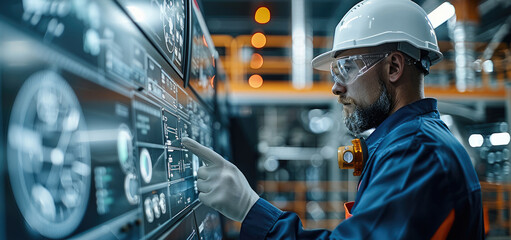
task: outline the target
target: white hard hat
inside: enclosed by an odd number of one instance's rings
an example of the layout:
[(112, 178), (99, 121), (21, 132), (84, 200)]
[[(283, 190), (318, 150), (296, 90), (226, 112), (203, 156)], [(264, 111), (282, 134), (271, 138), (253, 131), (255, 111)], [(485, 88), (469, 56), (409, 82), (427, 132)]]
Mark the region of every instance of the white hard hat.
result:
[[(429, 64), (432, 65), (440, 61), (443, 56), (439, 49), (435, 32), (433, 27), (429, 20), (425, 11), (418, 5), (410, 0), (364, 0), (351, 8), (338, 24), (335, 30), (333, 45), (332, 50), (315, 57), (312, 61), (312, 66), (319, 70), (329, 71), (330, 64), (338, 51), (359, 48), (376, 46), (387, 43), (399, 43), (398, 49), (413, 58), (424, 62), (424, 58), (430, 58), (426, 60), (429, 70)], [(421, 50), (426, 51), (428, 54), (421, 55)]]

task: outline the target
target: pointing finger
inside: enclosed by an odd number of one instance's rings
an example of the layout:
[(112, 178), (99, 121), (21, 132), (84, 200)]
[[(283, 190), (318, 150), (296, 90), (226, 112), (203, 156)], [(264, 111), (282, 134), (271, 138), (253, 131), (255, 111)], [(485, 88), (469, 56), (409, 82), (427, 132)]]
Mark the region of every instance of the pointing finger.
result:
[(211, 207), (211, 205), (212, 197), (210, 196), (212, 193), (213, 192), (206, 193), (200, 192), (199, 194), (199, 198), (200, 202), (201, 202), (207, 206)]
[(191, 152), (196, 155), (201, 159), (208, 165), (216, 165), (223, 164), (226, 160), (221, 156), (217, 153), (210, 149), (202, 145), (194, 140), (187, 137), (183, 137), (182, 142), (183, 146), (189, 150)]
[(212, 187), (211, 188), (211, 183), (207, 181), (202, 179), (198, 179), (197, 182), (197, 187), (198, 191), (202, 193), (206, 193), (210, 192)]
[(197, 178), (200, 179), (206, 179), (204, 180), (208, 179), (208, 171), (205, 166), (201, 167), (200, 167), (197, 172)]

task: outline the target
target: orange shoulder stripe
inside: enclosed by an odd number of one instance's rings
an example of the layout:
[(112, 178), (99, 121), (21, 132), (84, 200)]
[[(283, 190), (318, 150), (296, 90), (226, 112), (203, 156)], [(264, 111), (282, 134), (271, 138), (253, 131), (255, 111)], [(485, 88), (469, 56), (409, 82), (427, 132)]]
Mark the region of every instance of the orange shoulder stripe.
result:
[(449, 214), (444, 221), (437, 230), (436, 232), (431, 239), (436, 240), (441, 240), (446, 239), (449, 233), (455, 219), (455, 212), (453, 208)]

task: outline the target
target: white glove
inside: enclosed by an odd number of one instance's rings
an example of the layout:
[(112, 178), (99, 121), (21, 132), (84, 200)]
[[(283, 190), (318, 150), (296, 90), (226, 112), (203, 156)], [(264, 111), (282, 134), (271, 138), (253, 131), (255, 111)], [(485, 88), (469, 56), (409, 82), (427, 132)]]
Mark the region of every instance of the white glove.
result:
[(259, 198), (256, 192), (252, 190), (244, 175), (239, 170), (236, 166), (229, 162), (212, 150), (189, 138), (182, 138), (182, 144), (192, 153), (198, 156), (206, 165), (199, 168), (197, 175), (197, 185), (199, 192), (199, 200), (206, 205), (218, 211), (230, 219), (241, 222), (244, 220), (249, 211)]

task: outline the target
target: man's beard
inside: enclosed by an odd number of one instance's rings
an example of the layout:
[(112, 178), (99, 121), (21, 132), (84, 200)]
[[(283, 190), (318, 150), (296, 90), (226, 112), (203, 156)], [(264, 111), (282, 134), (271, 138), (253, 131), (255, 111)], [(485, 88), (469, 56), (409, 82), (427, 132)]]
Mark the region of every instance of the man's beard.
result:
[(354, 108), (354, 112), (349, 115), (344, 112), (344, 122), (348, 130), (354, 135), (359, 134), (369, 129), (377, 127), (379, 125), (388, 117), (393, 104), (391, 96), (388, 92), (386, 87), (384, 83), (380, 79), (380, 89), (381, 89), (379, 98), (373, 103), (367, 107), (363, 107), (353, 104)]

